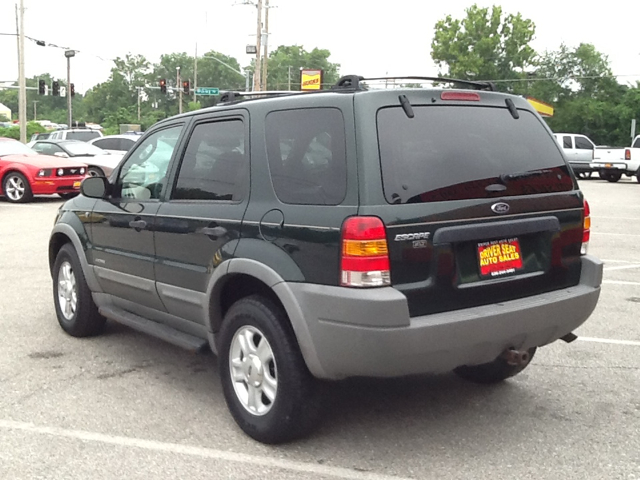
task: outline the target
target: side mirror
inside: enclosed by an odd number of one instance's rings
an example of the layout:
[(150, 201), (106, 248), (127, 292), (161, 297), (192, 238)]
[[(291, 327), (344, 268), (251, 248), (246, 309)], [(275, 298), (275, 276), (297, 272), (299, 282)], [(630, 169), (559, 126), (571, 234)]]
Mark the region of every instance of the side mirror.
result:
[(108, 181), (106, 177), (86, 177), (82, 182), (80, 188), (81, 193), (86, 197), (91, 198), (101, 199), (105, 197), (109, 189), (109, 185)]
[(69, 158), (68, 154), (67, 154), (63, 152), (55, 152), (53, 155), (57, 157), (64, 158)]

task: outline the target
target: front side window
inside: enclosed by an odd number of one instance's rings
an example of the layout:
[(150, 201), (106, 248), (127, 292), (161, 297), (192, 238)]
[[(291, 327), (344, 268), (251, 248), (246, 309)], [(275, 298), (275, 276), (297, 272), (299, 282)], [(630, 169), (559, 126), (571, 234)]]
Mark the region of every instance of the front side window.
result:
[(177, 178), (176, 187), (172, 196), (172, 200), (197, 200), (240, 201), (248, 182), (248, 164), (245, 149), (245, 130), (242, 120), (226, 120), (200, 124), (195, 127), (186, 148)]
[(347, 184), (345, 126), (341, 110), (334, 108), (312, 108), (306, 109), (271, 112), (266, 118), (266, 135), (269, 166), (276, 195), (282, 203), (309, 205), (337, 205), (345, 199)]
[(167, 180), (168, 167), (183, 126), (179, 125), (155, 132), (141, 142), (122, 167), (119, 173), (115, 188), (115, 195), (127, 199), (145, 200), (158, 199)]

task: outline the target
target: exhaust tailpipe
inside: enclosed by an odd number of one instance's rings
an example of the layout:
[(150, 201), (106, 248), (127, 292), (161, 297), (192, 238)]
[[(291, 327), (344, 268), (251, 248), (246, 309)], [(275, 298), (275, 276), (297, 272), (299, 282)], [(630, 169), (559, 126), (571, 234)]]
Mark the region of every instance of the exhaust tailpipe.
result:
[(513, 349), (507, 349), (502, 353), (501, 358), (506, 361), (507, 365), (518, 366), (525, 364), (530, 360), (530, 356), (527, 350), (520, 351)]

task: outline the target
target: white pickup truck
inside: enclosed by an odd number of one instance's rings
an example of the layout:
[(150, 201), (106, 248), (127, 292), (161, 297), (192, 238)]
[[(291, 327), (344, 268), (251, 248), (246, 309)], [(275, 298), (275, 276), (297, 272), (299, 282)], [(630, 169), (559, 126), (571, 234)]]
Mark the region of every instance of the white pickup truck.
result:
[(599, 172), (600, 177), (610, 182), (617, 182), (621, 178), (623, 174), (631, 177), (636, 175), (636, 179), (640, 184), (640, 134), (633, 141), (631, 147), (622, 148), (608, 147), (597, 147), (594, 154), (594, 159), (591, 165), (593, 169)]

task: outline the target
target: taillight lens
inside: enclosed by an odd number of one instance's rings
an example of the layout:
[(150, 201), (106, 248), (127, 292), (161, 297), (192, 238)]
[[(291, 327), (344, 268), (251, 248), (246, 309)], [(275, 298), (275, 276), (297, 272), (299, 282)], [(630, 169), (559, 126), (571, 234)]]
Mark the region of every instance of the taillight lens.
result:
[(590, 231), (591, 223), (590, 214), (590, 210), (588, 202), (584, 199), (584, 212), (583, 229), (583, 233), (581, 249), (581, 255), (587, 255), (588, 244), (590, 239)]
[(626, 161), (630, 161), (631, 159), (631, 150), (629, 149), (625, 149), (625, 159)]
[(381, 219), (377, 217), (350, 217), (344, 223), (342, 229), (341, 270), (341, 285), (351, 287), (374, 287), (390, 285), (390, 266), (386, 236), (386, 229)]

